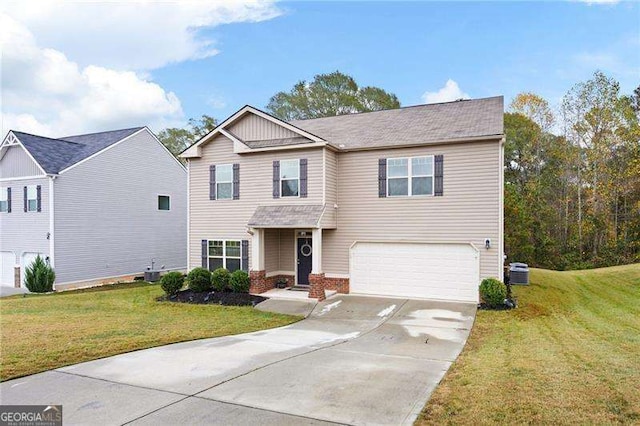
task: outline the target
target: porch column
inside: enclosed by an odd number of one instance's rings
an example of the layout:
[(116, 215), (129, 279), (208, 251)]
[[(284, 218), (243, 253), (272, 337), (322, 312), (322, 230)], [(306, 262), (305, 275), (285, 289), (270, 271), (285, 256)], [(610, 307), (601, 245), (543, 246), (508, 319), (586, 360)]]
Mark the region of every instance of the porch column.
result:
[(318, 228), (312, 230), (312, 245), (313, 249), (312, 262), (312, 274), (320, 274), (323, 272), (322, 263), (322, 229)]
[(264, 233), (264, 229), (252, 228), (253, 235), (252, 236), (252, 248), (251, 271), (265, 271), (265, 248)]

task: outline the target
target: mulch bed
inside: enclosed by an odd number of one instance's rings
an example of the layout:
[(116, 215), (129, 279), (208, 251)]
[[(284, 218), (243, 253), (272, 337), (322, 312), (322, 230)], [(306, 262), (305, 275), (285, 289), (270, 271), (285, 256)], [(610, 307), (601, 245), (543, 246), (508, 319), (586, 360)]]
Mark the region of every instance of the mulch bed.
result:
[(486, 304), (487, 303), (482, 302), (478, 304), (478, 309), (481, 310), (508, 310), (515, 309), (517, 306), (517, 299), (513, 298), (509, 299), (506, 300), (510, 301), (510, 305), (504, 304), (500, 306), (495, 307), (491, 307)]
[(180, 291), (175, 295), (169, 296), (162, 296), (157, 299), (159, 301), (165, 301), (182, 303), (201, 304), (211, 304), (229, 306), (254, 306), (268, 298), (245, 293), (223, 292), (195, 292), (188, 289)]

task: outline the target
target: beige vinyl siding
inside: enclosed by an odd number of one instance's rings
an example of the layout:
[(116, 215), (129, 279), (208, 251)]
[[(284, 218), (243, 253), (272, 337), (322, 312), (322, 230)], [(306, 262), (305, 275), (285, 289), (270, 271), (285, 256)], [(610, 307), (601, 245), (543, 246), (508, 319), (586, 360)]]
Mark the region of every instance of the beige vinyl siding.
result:
[(242, 140), (249, 141), (299, 137), (300, 135), (277, 124), (251, 113), (249, 113), (236, 123), (229, 127), (228, 130)]
[(0, 162), (0, 178), (18, 177), (39, 176), (44, 175), (42, 171), (39, 167), (30, 157), (23, 147), (19, 145), (15, 145), (8, 148), (4, 156)]
[[(338, 229), (323, 231), (323, 271), (328, 274), (349, 274), (349, 249), (353, 242), (360, 240), (445, 242), (473, 243), (480, 251), (480, 277), (500, 276), (502, 263), (500, 249), (501, 233), (500, 198), (502, 193), (501, 182), (500, 145), (498, 140), (489, 142), (480, 142), (411, 148), (339, 153)], [(378, 159), (432, 155), (444, 155), (444, 195), (440, 197), (429, 196), (378, 198)], [(486, 250), (483, 243), (489, 237), (493, 243), (491, 249)]]
[[(190, 268), (201, 265), (200, 240), (205, 239), (248, 239), (251, 246), (251, 237), (247, 232), (247, 223), (258, 205), (322, 204), (322, 147), (284, 151), (270, 151), (238, 155), (233, 153), (233, 142), (224, 136), (220, 135), (202, 147), (202, 157), (190, 160), (189, 170), (190, 188), (190, 263)], [(273, 160), (297, 159), (306, 158), (308, 162), (308, 198), (287, 197), (272, 199)], [(209, 165), (240, 163), (240, 200), (209, 200)]]
[(288, 271), (290, 272), (295, 271), (295, 231), (291, 229), (280, 229), (280, 264), (279, 271)]
[(325, 210), (322, 217), (321, 223), (321, 227), (325, 229), (331, 229), (337, 227), (337, 210), (335, 207), (338, 201), (338, 155), (335, 151), (325, 148), (324, 147), (325, 152), (324, 156), (325, 162)]
[(279, 251), (280, 247), (280, 237), (278, 229), (265, 229), (265, 267), (266, 271), (275, 271), (279, 270), (279, 265), (280, 255)]

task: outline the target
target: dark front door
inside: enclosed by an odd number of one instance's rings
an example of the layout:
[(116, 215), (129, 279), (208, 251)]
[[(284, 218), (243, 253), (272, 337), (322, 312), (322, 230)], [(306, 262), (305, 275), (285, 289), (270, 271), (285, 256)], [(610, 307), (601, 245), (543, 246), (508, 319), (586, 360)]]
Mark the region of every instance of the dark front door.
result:
[(297, 285), (309, 285), (309, 275), (312, 269), (312, 238), (298, 238), (297, 243)]

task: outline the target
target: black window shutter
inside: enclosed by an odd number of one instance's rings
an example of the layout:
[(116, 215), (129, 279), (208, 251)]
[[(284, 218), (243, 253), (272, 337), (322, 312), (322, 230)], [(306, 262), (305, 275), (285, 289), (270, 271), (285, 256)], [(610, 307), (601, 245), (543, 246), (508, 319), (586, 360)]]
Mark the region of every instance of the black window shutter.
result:
[(307, 163), (307, 159), (300, 159), (300, 197), (305, 198), (307, 197), (307, 183), (308, 179), (307, 178), (307, 168), (308, 170)]
[(39, 185), (38, 184), (36, 188), (37, 192), (37, 211), (40, 212), (41, 212), (41, 186)]
[(249, 259), (248, 250), (249, 244), (248, 240), (242, 240), (241, 243), (241, 269), (244, 271), (248, 272), (249, 266)]
[(27, 190), (27, 186), (24, 186), (23, 188), (23, 192), (24, 198), (23, 196), (24, 202), (24, 212), (27, 212), (28, 208)]
[(274, 160), (273, 163), (273, 198), (280, 198), (280, 164), (279, 160)]
[(208, 269), (208, 244), (207, 240), (201, 240), (201, 264), (202, 268)]
[(240, 171), (239, 173), (240, 166), (238, 163), (234, 163), (233, 166), (233, 199), (235, 200), (239, 199), (239, 195), (240, 175)]
[(383, 198), (387, 196), (387, 181), (386, 183), (387, 175), (386, 177), (387, 169), (387, 158), (379, 159), (378, 177), (379, 191), (379, 197)]
[(434, 158), (434, 196), (443, 196), (443, 155), (436, 155)]
[(12, 203), (11, 196), (11, 187), (8, 187), (7, 190), (7, 212), (10, 213), (11, 213), (11, 207), (12, 209), (11, 201)]
[(214, 165), (210, 165), (209, 172), (210, 172), (209, 197), (210, 200), (215, 200), (216, 198), (216, 166)]

